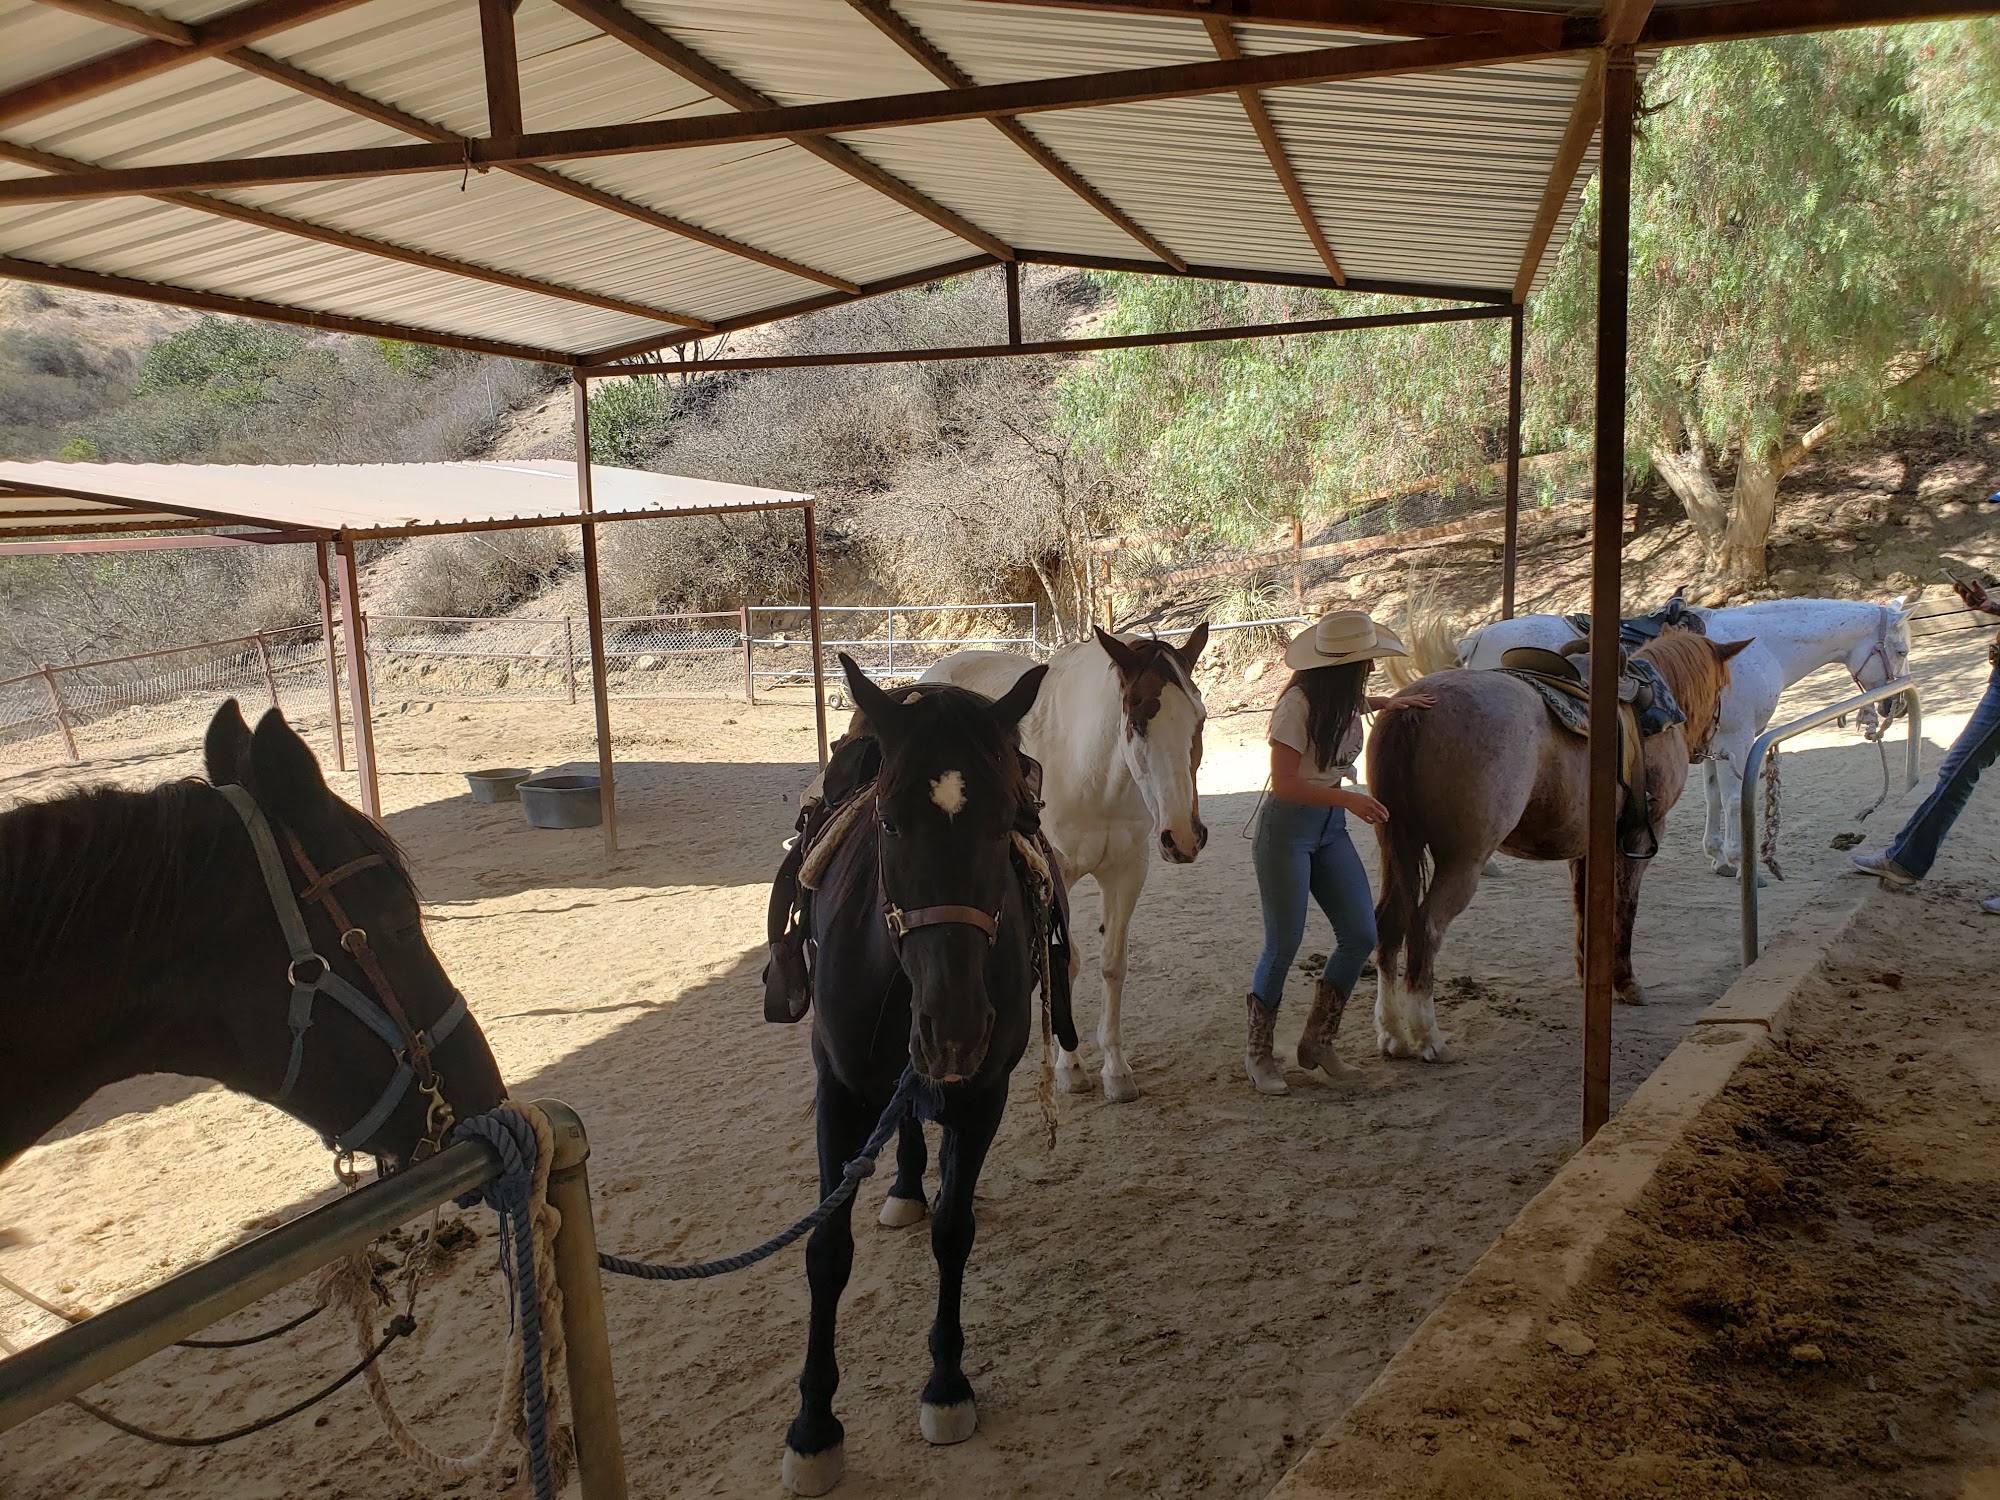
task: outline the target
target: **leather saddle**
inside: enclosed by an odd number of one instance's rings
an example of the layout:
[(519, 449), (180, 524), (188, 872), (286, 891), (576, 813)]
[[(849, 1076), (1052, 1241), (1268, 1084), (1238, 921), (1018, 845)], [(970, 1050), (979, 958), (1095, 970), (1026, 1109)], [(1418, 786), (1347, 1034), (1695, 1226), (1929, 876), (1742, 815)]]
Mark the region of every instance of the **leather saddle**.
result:
[[(1627, 661), (1619, 679), (1617, 776), (1624, 791), (1618, 823), (1619, 849), (1629, 858), (1649, 859), (1658, 853), (1643, 759), (1643, 738), (1683, 719), (1664, 682), (1648, 662)], [(1500, 669), (1525, 680), (1540, 692), (1551, 717), (1563, 728), (1580, 735), (1589, 734), (1588, 685), (1578, 665), (1579, 650), (1559, 652), (1536, 647), (1516, 647), (1503, 653)]]
[[(1666, 629), (1682, 629), (1706, 636), (1706, 623), (1686, 604), (1684, 586), (1678, 589), (1666, 605), (1650, 614), (1621, 620), (1619, 628), (1620, 644), (1628, 652), (1658, 638)], [(1586, 641), (1590, 638), (1592, 617), (1588, 613), (1566, 614), (1563, 619)]]

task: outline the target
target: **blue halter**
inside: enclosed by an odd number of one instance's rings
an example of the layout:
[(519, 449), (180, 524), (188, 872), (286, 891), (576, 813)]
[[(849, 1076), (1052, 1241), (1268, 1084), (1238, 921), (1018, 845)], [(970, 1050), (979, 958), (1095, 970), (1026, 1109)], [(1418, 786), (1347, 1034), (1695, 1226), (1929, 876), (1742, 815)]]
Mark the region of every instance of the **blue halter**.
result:
[(396, 1057), (397, 1067), (374, 1106), (350, 1130), (321, 1138), (330, 1149), (349, 1156), (379, 1130), (406, 1096), (417, 1077), (411, 1054), (418, 1048), (427, 1054), (447, 1039), (468, 1013), (462, 993), (428, 1031), (406, 1031), (382, 1004), (343, 978), (313, 947), (298, 899), (294, 896), (266, 816), (247, 790), (237, 785), (217, 786), (240, 817), (250, 838), (290, 954), (287, 976), (292, 988), (287, 1017), (292, 1039), (288, 1065), (275, 1099), (282, 1101), (291, 1095), (301, 1070), (307, 1032), (313, 1024), (313, 1008), (320, 995), (339, 1003), (380, 1038)]

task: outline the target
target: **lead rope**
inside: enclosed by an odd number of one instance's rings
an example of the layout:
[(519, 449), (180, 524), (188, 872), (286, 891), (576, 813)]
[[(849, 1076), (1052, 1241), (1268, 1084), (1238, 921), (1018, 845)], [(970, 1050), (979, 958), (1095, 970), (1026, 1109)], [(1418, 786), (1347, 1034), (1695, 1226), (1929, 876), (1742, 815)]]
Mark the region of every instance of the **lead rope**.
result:
[(1765, 801), (1765, 817), (1758, 855), (1765, 868), (1780, 882), (1785, 879), (1777, 859), (1781, 805), (1778, 755), (1773, 753), (1767, 756), (1762, 772), (1762, 785)]

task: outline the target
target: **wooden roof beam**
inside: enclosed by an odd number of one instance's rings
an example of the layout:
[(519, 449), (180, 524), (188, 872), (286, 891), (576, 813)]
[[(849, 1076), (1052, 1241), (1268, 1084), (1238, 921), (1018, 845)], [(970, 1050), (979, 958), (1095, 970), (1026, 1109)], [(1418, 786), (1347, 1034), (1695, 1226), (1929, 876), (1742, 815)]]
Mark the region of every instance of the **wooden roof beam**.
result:
[(1294, 27), (1413, 37), (1490, 34), (1503, 31), (1527, 46), (1558, 43), (1566, 33), (1568, 18), (1561, 14), (1473, 4), (1435, 3), (1431, 0), (1003, 0), (1041, 8)]
[[(1187, 262), (1108, 199), (1017, 120), (997, 116), (989, 122), (1027, 156), (1123, 232), (1168, 265), (1183, 271)], [(952, 88), (973, 87), (975, 81), (896, 10), (888, 0), (848, 0), (853, 7), (935, 77)]]
[(514, 20), (516, 0), (479, 0), (483, 65), (490, 136), (509, 136), (524, 133), (524, 123)]
[(991, 115), (1036, 113), (1452, 69), (1561, 55), (1542, 49), (1523, 55), (1505, 37), (1475, 36), (1364, 44), (1212, 62), (1183, 64), (767, 109), (748, 113), (695, 115), (535, 133), (515, 138), (239, 158), (91, 171), (0, 182), (0, 203), (147, 195), (156, 192), (370, 178), (649, 153), (718, 145), (981, 119)]
[[(1238, 95), (1266, 156), (1311, 244), (1337, 285), (1345, 284), (1345, 275), (1306, 194), (1260, 92), (1254, 89), (1241, 89)], [(1211, 16), (1204, 22), (1220, 59), (1235, 60), (1243, 56), (1230, 21)]]
[(249, 44), (255, 40), (355, 6), (362, 0), (257, 0), (194, 27), (189, 42), (150, 40), (91, 59), (0, 94), (0, 125), (41, 113)]
[(179, 21), (112, 0), (41, 0), (42, 4), (86, 17), (180, 47), (193, 46), (197, 38), (195, 28)]
[[(809, 281), (851, 293), (860, 289), (853, 281), (691, 223), (540, 166), (514, 165), (499, 170), (648, 226)], [(247, 48), (223, 54), (223, 60), (238, 68), (426, 141), (442, 144), (462, 144), (466, 138), (436, 124), (256, 50)]]
[[(774, 110), (774, 100), (613, 0), (555, 0), (566, 9), (736, 109), (745, 113)], [(834, 167), (997, 258), (1011, 260), (1013, 252), (1004, 242), (866, 159), (842, 143), (815, 132), (784, 137)]]
[[(504, 271), (360, 235), (232, 201), (197, 193), (163, 193), (147, 195), (161, 202), (283, 234), (447, 274), (703, 332), (712, 331), (712, 323), (682, 313)], [(90, 164), (10, 143), (0, 142), (0, 159), (50, 172), (88, 170)]]

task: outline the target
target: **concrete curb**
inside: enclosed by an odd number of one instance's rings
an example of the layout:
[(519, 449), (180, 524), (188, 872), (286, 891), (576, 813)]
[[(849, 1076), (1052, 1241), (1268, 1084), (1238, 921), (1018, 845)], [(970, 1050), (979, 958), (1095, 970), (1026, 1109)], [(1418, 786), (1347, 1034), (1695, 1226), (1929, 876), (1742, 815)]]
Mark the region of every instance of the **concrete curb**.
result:
[(1602, 1131), (1569, 1160), (1420, 1326), (1339, 1422), (1322, 1436), (1271, 1492), (1271, 1500), (1356, 1500), (1397, 1494), (1446, 1493), (1422, 1477), (1419, 1425), (1426, 1409), (1445, 1404), (1474, 1408), (1503, 1371), (1517, 1367), (1550, 1339), (1552, 1316), (1651, 1182), (1659, 1163), (1750, 1055), (1784, 1034), (1797, 995), (1875, 891), (1875, 881), (1838, 879), (1792, 923), (1713, 1005)]

